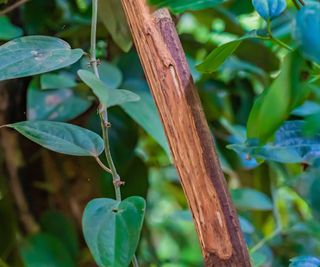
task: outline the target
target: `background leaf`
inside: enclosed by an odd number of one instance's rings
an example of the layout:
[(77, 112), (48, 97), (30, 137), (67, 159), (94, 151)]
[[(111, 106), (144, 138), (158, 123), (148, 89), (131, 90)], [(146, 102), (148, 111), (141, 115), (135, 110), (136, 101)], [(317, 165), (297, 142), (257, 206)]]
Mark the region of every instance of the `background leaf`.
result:
[(0, 40), (10, 40), (14, 38), (16, 38), (22, 35), (23, 33), (22, 29), (16, 26), (11, 23), (8, 17), (4, 16), (0, 16), (0, 26), (1, 24), (0, 33)]
[[(37, 78), (34, 78), (30, 83), (28, 87), (27, 96), (27, 116), (28, 120), (41, 120), (64, 121), (68, 121), (73, 119), (77, 117), (81, 114), (85, 112), (92, 104), (92, 102), (79, 94), (76, 89), (72, 89), (64, 87), (61, 89), (41, 90), (39, 83)], [(46, 80), (44, 85), (50, 87), (54, 85), (54, 84)], [(68, 85), (72, 84), (67, 81)]]
[(42, 266), (53, 267), (76, 267), (70, 256), (66, 250), (61, 242), (53, 236), (46, 234), (39, 234), (29, 238), (23, 245), (20, 249), (21, 256), (26, 267), (38, 267)]
[(131, 33), (125, 16), (122, 7), (121, 2), (117, 0), (100, 0), (99, 5), (98, 14), (100, 19), (111, 35), (113, 39), (117, 44), (123, 51), (128, 52), (132, 46)]

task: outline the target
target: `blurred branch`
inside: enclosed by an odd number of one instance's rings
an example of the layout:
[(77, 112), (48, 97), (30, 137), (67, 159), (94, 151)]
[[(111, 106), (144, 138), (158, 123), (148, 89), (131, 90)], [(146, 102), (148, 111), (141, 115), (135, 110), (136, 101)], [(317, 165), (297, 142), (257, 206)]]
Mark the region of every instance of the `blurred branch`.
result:
[(12, 11), (17, 8), (18, 8), (22, 5), (31, 0), (21, 0), (8, 7), (2, 11), (0, 12), (0, 16), (4, 15)]

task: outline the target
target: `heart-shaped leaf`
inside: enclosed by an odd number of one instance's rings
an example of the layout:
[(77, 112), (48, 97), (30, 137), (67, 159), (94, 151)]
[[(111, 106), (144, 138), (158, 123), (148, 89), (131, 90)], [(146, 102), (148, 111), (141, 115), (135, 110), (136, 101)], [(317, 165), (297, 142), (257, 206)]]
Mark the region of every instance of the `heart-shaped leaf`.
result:
[(104, 104), (108, 107), (114, 106), (116, 105), (120, 105), (124, 103), (137, 101), (141, 98), (139, 96), (130, 91), (121, 89), (111, 89), (109, 88), (99, 79), (91, 72), (86, 70), (79, 70), (78, 73), (79, 76), (84, 83), (91, 88), (94, 93), (98, 98), (100, 102)]
[(111, 199), (96, 199), (91, 201), (85, 209), (83, 217), (83, 230), (85, 239), (96, 262), (101, 267), (127, 267), (130, 263), (137, 247), (143, 222), (145, 210), (145, 200), (140, 197), (130, 197), (121, 202)]
[(26, 36), (8, 42), (0, 47), (0, 81), (10, 79), (24, 77), (47, 72), (62, 68), (71, 65), (80, 59), (84, 53), (82, 49), (71, 49), (69, 44), (62, 40), (54, 37), (44, 36)]
[(104, 149), (104, 144), (103, 140), (100, 136), (93, 132), (75, 125), (60, 122), (48, 121), (26, 121), (12, 124), (6, 126), (14, 129), (29, 139), (38, 144), (50, 150), (60, 153), (77, 156), (92, 156), (96, 157), (102, 153)]

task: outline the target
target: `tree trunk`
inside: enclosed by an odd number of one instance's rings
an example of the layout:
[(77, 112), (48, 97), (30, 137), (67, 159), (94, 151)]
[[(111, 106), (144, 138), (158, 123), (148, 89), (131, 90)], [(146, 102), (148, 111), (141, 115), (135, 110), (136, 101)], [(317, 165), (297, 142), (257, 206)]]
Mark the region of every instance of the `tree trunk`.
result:
[(152, 14), (150, 9), (144, 0), (121, 0), (133, 37), (139, 55), (162, 121), (185, 194), (192, 212), (196, 228), (205, 260), (205, 266), (216, 266), (221, 267), (225, 266), (244, 267), (251, 266), (246, 246), (239, 226), (239, 222), (228, 192), (225, 181), (214, 146), (212, 137), (203, 112), (200, 100), (192, 79), (182, 46), (169, 13), (166, 9), (159, 10)]

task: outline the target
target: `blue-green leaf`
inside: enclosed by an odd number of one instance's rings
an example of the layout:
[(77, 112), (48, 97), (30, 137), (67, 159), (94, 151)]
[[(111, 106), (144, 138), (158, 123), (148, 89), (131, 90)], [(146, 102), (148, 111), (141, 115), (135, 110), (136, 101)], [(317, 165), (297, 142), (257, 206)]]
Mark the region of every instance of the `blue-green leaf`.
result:
[[(28, 87), (27, 96), (27, 116), (28, 120), (39, 120), (62, 121), (67, 121), (71, 120), (75, 118), (87, 110), (91, 106), (92, 102), (84, 97), (83, 97), (75, 90), (69, 88), (45, 90), (41, 90), (37, 78), (34, 78), (30, 83)], [(50, 87), (55, 84), (48, 81), (44, 84)]]
[(163, 127), (161, 123), (158, 111), (153, 99), (147, 87), (146, 83), (138, 81), (132, 81), (126, 82), (123, 86), (126, 88), (128, 88), (137, 94), (142, 99), (137, 103), (126, 103), (121, 105), (125, 112), (145, 130), (148, 134), (154, 138), (167, 153), (170, 157), (171, 154)]
[(75, 265), (70, 256), (66, 250), (63, 243), (62, 243), (57, 239), (53, 236), (46, 234), (38, 234), (31, 237), (24, 243), (20, 249), (21, 256), (25, 267), (38, 267), (42, 266), (51, 267), (74, 267)]
[(243, 144), (238, 144), (227, 146), (239, 153), (244, 153), (251, 157), (257, 158), (261, 160), (267, 160), (284, 163), (312, 163), (320, 154), (320, 135), (318, 134), (312, 137), (308, 137), (304, 136), (303, 132), (305, 124), (303, 121), (288, 121), (277, 131), (275, 141), (271, 144), (261, 145), (257, 139), (249, 139)]
[(80, 49), (71, 49), (69, 44), (62, 40), (54, 37), (42, 36), (26, 36), (8, 42), (0, 47), (0, 81), (10, 79), (24, 77), (48, 72), (66, 67), (73, 64), (82, 57), (84, 52)]
[(85, 209), (83, 217), (83, 230), (85, 239), (92, 254), (99, 267), (128, 267), (136, 250), (139, 240), (145, 212), (145, 200), (140, 197), (129, 197), (121, 202), (111, 199), (95, 199), (90, 202)]
[(38, 144), (50, 150), (60, 153), (77, 156), (92, 156), (96, 157), (102, 153), (104, 149), (104, 143), (102, 138), (95, 133), (75, 125), (60, 122), (46, 121), (26, 121), (8, 125), (6, 126), (14, 129), (29, 139)]
[(129, 102), (135, 102), (140, 100), (140, 97), (132, 92), (127, 90), (121, 89), (111, 89), (109, 88), (99, 79), (91, 72), (86, 70), (80, 70), (79, 69), (78, 74), (82, 81), (89, 87), (90, 87), (101, 103), (102, 103), (108, 107), (119, 105)]
[(47, 73), (49, 74), (45, 74), (41, 75), (40, 79), (41, 89), (46, 89), (44, 90), (51, 89), (62, 89), (75, 87), (77, 84), (74, 79), (69, 76), (70, 75), (63, 74), (59, 74)]

